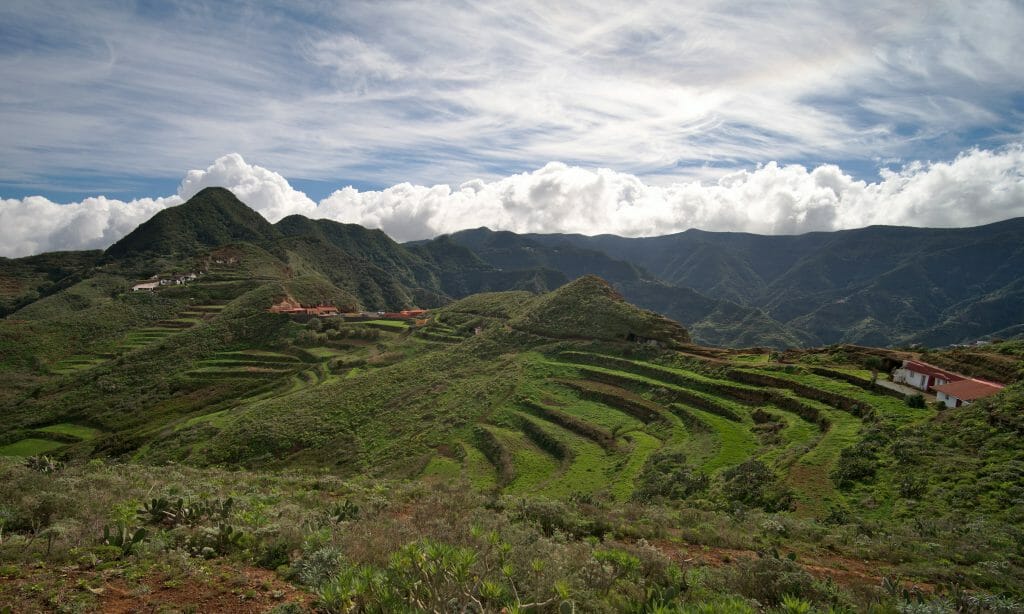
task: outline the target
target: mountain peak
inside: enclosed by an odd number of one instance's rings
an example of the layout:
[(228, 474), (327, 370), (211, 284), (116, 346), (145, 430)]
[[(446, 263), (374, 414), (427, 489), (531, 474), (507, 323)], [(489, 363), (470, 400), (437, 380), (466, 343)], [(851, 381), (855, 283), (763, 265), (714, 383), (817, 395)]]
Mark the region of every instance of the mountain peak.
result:
[(259, 214), (237, 198), (231, 191), (221, 187), (208, 187), (195, 194), (184, 204), (161, 211), (109, 248), (106, 253), (115, 257), (144, 253), (161, 254), (190, 253), (200, 249), (246, 241), (256, 243), (278, 238), (280, 234), (275, 227)]

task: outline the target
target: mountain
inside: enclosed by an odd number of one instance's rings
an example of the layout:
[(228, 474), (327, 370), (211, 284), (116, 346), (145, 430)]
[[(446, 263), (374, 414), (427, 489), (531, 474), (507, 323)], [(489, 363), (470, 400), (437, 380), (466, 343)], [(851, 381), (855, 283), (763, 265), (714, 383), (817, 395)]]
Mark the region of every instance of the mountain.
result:
[(397, 310), (416, 306), (433, 307), (476, 292), (521, 289), (545, 291), (565, 283), (568, 279), (556, 271), (537, 267), (508, 273), (483, 261), (469, 251), (438, 243), (430, 246), (401, 246), (382, 232), (355, 225), (293, 215), (271, 224), (223, 188), (205, 188), (184, 204), (160, 212), (105, 251), (106, 263), (130, 275), (146, 276), (158, 271), (203, 268), (211, 260), (231, 259), (234, 268), (217, 273), (226, 280), (250, 279), (285, 280), (297, 276), (314, 275), (330, 281), (344, 292), (356, 298), (361, 306), (375, 310)]
[(596, 275), (608, 281), (628, 300), (640, 306), (663, 314), (686, 325), (700, 342), (734, 347), (743, 346), (768, 346), (781, 347), (805, 345), (810, 339), (798, 330), (784, 326), (756, 308), (736, 303), (727, 299), (712, 298), (690, 288), (672, 285), (658, 279), (643, 267), (613, 258), (601, 251), (557, 240), (558, 235), (545, 236), (539, 235), (526, 236), (480, 228), (455, 233), (420, 245), (430, 245), (439, 241), (445, 241), (464, 246), (489, 264), (504, 270), (523, 270), (538, 267), (553, 269), (570, 279), (584, 275)]
[(67, 288), (84, 278), (100, 261), (103, 252), (92, 251), (47, 253), (24, 258), (12, 259), (0, 257), (0, 317), (5, 316), (39, 299)]
[(115, 258), (143, 254), (161, 255), (176, 254), (190, 254), (200, 249), (240, 242), (260, 243), (280, 238), (280, 233), (266, 219), (237, 199), (233, 193), (223, 188), (205, 188), (183, 204), (159, 212), (106, 250), (107, 257)]
[[(522, 239), (550, 247), (572, 246), (598, 251), (646, 270), (669, 285), (691, 288), (706, 296), (761, 310), (769, 319), (792, 331), (798, 331), (806, 345), (846, 342), (888, 345), (919, 343), (938, 345), (967, 342), (998, 334), (1024, 321), (1020, 290), (1024, 269), (1024, 217), (973, 228), (937, 229), (878, 226), (846, 231), (810, 233), (796, 236), (763, 236), (741, 233), (718, 233), (692, 230), (668, 236), (634, 239), (605, 235), (590, 237), (579, 235), (524, 235)], [(649, 301), (640, 293), (630, 297), (645, 306)]]

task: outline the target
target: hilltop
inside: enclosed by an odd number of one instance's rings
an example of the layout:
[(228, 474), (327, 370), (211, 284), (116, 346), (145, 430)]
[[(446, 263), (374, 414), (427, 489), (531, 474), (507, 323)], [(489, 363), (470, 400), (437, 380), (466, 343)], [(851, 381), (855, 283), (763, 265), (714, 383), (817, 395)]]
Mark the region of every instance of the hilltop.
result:
[(207, 248), (241, 242), (259, 243), (279, 238), (280, 232), (264, 218), (239, 200), (230, 191), (223, 188), (205, 188), (192, 197), (188, 202), (159, 212), (106, 250), (107, 256), (116, 258), (147, 253), (158, 254), (191, 254), (201, 248)]

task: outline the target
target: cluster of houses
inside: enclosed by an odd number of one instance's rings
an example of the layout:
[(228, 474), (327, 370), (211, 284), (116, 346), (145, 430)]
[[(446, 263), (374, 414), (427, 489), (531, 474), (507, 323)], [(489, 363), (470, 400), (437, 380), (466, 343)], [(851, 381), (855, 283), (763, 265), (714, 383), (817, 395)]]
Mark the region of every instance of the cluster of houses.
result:
[(313, 317), (329, 317), (340, 316), (348, 320), (390, 319), (399, 320), (416, 320), (422, 318), (428, 311), (421, 309), (412, 309), (395, 312), (341, 312), (336, 306), (323, 304), (311, 306), (305, 306), (290, 298), (286, 298), (269, 308), (270, 313), (281, 313), (296, 316)]
[(202, 272), (192, 272), (182, 275), (174, 275), (163, 277), (155, 275), (147, 280), (136, 283), (131, 288), (133, 292), (146, 291), (151, 292), (162, 286), (183, 285), (198, 279)]
[(905, 360), (900, 368), (895, 369), (892, 375), (892, 381), (935, 394), (937, 400), (943, 403), (949, 408), (961, 407), (982, 398), (994, 395), (1005, 386), (999, 383), (968, 377), (916, 360)]
[(324, 317), (337, 316), (340, 312), (338, 308), (332, 305), (320, 304), (313, 306), (304, 306), (292, 299), (287, 298), (269, 308), (270, 313), (280, 313), (292, 315), (311, 316)]

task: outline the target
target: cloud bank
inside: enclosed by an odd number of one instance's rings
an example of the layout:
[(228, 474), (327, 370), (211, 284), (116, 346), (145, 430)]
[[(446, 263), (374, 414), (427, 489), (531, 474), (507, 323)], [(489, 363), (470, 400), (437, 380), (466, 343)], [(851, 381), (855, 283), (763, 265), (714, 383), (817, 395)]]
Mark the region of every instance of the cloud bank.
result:
[(682, 182), (660, 186), (648, 184), (635, 175), (601, 168), (589, 169), (553, 161), (536, 170), (491, 181), (473, 180), (454, 188), (447, 185), (424, 186), (404, 183), (379, 191), (361, 191), (346, 186), (317, 203), (293, 188), (281, 174), (247, 162), (238, 154), (223, 155), (204, 170), (188, 170), (175, 195), (124, 202), (100, 196), (62, 205), (40, 197), (0, 200), (0, 255), (11, 258), (48, 251), (107, 247), (163, 208), (180, 204), (206, 186), (224, 186), (273, 223), (292, 213), (379, 228), (398, 241), (421, 239), (481, 226), (516, 232), (610, 234), (629, 236), (653, 236), (695, 228), (714, 231), (738, 231), (765, 234), (787, 234), (844, 229), (876, 224), (949, 227), (978, 225), (1024, 215), (1024, 144), (994, 150), (970, 149), (949, 162), (914, 162), (896, 170), (884, 170), (877, 182), (859, 181), (833, 164), (813, 168), (772, 162), (750, 170), (725, 174), (712, 183)]

